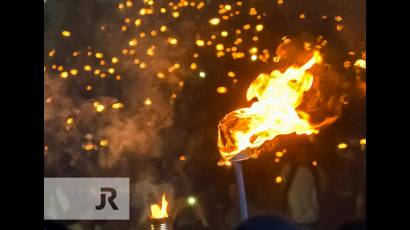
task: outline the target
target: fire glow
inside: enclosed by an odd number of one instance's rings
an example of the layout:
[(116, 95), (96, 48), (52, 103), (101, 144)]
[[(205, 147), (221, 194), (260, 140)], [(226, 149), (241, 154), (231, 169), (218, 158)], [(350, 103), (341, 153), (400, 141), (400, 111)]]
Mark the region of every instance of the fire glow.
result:
[(168, 201), (166, 200), (165, 193), (162, 196), (161, 207), (159, 204), (155, 204), (151, 205), (151, 214), (150, 218), (153, 219), (161, 219), (168, 218), (167, 208), (168, 204)]
[(218, 126), (218, 147), (221, 155), (225, 161), (229, 161), (239, 153), (244, 150), (250, 148), (256, 148), (262, 145), (266, 141), (271, 140), (279, 135), (295, 133), (299, 135), (304, 134), (308, 135), (319, 132), (316, 127), (309, 122), (309, 115), (302, 111), (296, 109), (302, 102), (304, 92), (308, 91), (312, 87), (313, 81), (313, 75), (307, 71), (315, 64), (321, 63), (322, 59), (319, 52), (315, 52), (310, 60), (300, 67), (291, 66), (283, 72), (275, 70), (269, 74), (261, 74), (253, 81), (248, 89), (246, 97), (248, 102), (255, 98), (259, 100), (255, 102), (248, 108), (242, 108), (229, 113), (220, 122)]

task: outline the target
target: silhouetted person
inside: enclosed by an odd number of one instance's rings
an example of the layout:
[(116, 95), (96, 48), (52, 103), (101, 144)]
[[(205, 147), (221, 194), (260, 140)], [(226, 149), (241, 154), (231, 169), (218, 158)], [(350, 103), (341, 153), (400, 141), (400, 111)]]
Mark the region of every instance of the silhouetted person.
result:
[(287, 220), (281, 217), (271, 215), (267, 216), (264, 216), (252, 217), (248, 219), (237, 227), (236, 230), (301, 230), (301, 228)]
[(364, 221), (353, 221), (355, 222), (346, 223), (342, 225), (338, 228), (336, 229), (339, 230), (365, 230), (366, 228), (366, 222)]
[(325, 185), (324, 173), (318, 167), (317, 162), (313, 165), (310, 157), (314, 152), (312, 145), (306, 141), (299, 145), (298, 148), (291, 152), (294, 158), (292, 162), (284, 165), (281, 174), (283, 181), (281, 188), (284, 199), (286, 212), (289, 217), (305, 229), (316, 229), (319, 221), (319, 189), (324, 189)]
[(61, 224), (51, 221), (44, 221), (44, 229), (47, 230), (66, 230), (69, 229)]

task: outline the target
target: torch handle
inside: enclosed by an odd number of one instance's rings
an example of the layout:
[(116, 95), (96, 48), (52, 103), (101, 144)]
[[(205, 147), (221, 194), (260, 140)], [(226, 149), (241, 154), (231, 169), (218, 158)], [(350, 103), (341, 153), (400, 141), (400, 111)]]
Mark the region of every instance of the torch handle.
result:
[(244, 182), (242, 166), (242, 163), (239, 161), (234, 161), (233, 163), (235, 170), (236, 181), (238, 189), (239, 196), (240, 212), (241, 218), (242, 220), (246, 220), (248, 217), (247, 203), (246, 198)]

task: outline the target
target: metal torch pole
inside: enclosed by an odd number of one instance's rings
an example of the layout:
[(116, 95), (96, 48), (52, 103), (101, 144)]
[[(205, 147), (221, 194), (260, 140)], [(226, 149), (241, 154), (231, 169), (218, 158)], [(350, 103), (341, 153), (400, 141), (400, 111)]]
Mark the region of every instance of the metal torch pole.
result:
[(234, 161), (233, 163), (235, 170), (236, 181), (238, 189), (239, 196), (240, 212), (241, 218), (242, 220), (246, 220), (248, 217), (247, 203), (246, 198), (244, 182), (242, 166), (242, 162), (240, 161)]

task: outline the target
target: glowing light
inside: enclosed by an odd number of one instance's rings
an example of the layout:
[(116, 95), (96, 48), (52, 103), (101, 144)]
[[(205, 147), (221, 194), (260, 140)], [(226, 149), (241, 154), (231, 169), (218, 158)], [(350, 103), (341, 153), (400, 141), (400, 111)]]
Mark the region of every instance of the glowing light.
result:
[(70, 125), (74, 123), (74, 119), (72, 117), (68, 117), (70, 118), (67, 118), (66, 123), (68, 125)]
[(184, 86), (184, 81), (180, 80), (182, 81), (179, 81), (179, 86), (182, 87)]
[(97, 148), (96, 147), (94, 144), (90, 143), (86, 143), (84, 144), (83, 145), (83, 149), (87, 151), (91, 151)]
[(196, 40), (196, 45), (200, 47), (201, 47), (205, 45), (205, 42), (202, 40)]
[(65, 37), (70, 37), (71, 36), (71, 32), (69, 31), (63, 30), (65, 31), (62, 31), (61, 35)]
[(209, 20), (209, 23), (212, 25), (218, 25), (220, 23), (220, 19), (218, 18), (213, 18)]
[(187, 203), (191, 206), (195, 205), (196, 203), (196, 198), (192, 196), (189, 196), (187, 199)]
[(285, 154), (283, 152), (279, 151), (275, 153), (276, 157), (280, 157), (279, 158), (283, 156)]
[(76, 69), (71, 69), (70, 72), (70, 74), (74, 76), (78, 74), (78, 70)]
[(100, 113), (104, 111), (105, 110), (105, 106), (102, 104), (97, 104), (97, 106), (95, 108), (98, 113)]
[(205, 78), (206, 77), (206, 73), (201, 71), (200, 73), (199, 71), (199, 77), (201, 78)]
[(228, 76), (232, 78), (234, 78), (236, 74), (233, 72), (231, 71), (227, 73), (227, 77)]
[(245, 24), (243, 27), (244, 30), (249, 30), (251, 27), (251, 25), (249, 24)]
[(249, 49), (249, 53), (252, 54), (256, 54), (258, 52), (258, 48), (256, 47), (251, 47), (253, 48)]
[(165, 79), (165, 74), (161, 72), (159, 72), (158, 74), (157, 72), (157, 77), (161, 79)]
[(136, 19), (134, 22), (135, 26), (140, 26), (141, 24), (141, 19)]
[(264, 26), (262, 24), (258, 24), (255, 28), (257, 32), (258, 31), (259, 32), (263, 30)]
[(313, 161), (312, 164), (314, 167), (317, 167), (318, 164), (317, 161)]
[(103, 58), (104, 55), (102, 53), (98, 52), (95, 54), (95, 57), (99, 59)]
[(308, 51), (311, 50), (311, 44), (307, 42), (304, 42), (304, 49)]
[(217, 93), (221, 94), (225, 94), (227, 92), (227, 88), (223, 86), (221, 86), (217, 88)]
[(224, 45), (222, 44), (217, 44), (216, 46), (216, 50), (220, 51), (224, 50)]
[(168, 28), (164, 25), (160, 27), (160, 31), (163, 32), (165, 32), (167, 29)]
[(346, 61), (343, 63), (344, 67), (345, 69), (346, 67), (346, 69), (351, 67), (351, 61)]
[(252, 15), (257, 15), (257, 10), (254, 8), (250, 8), (249, 13), (249, 15), (254, 16)]
[(147, 49), (146, 54), (149, 56), (154, 56), (155, 52), (154, 54), (154, 51), (156, 47), (155, 46), (151, 46), (151, 47)]
[(280, 183), (282, 183), (283, 179), (281, 176), (277, 176), (275, 180), (275, 182), (279, 184)]
[(366, 138), (361, 138), (363, 139), (359, 139), (361, 140), (359, 141), (360, 145), (366, 145)]
[(108, 144), (108, 140), (104, 139), (100, 140), (100, 144), (99, 142), (100, 146), (107, 146)]
[(197, 9), (200, 9), (204, 7), (205, 3), (203, 2), (199, 2), (197, 6)]
[(354, 64), (354, 66), (359, 68), (366, 69), (366, 60), (362, 59), (358, 59)]
[(257, 55), (252, 55), (251, 58), (252, 61), (256, 61), (257, 59)]
[(62, 78), (67, 78), (68, 76), (68, 72), (65, 71), (61, 73), (60, 76)]
[(114, 64), (118, 63), (118, 58), (117, 57), (113, 57), (111, 60), (112, 63)]
[(221, 34), (222, 37), (227, 37), (228, 36), (228, 32), (226, 31), (222, 31)]
[(147, 97), (144, 102), (145, 105), (147, 106), (151, 106), (152, 104), (152, 100), (148, 97)]
[(112, 104), (112, 108), (115, 109), (120, 109), (124, 107), (124, 106), (121, 102), (117, 102), (117, 103)]
[(185, 155), (181, 155), (179, 158), (180, 161), (185, 161), (186, 160), (186, 156)]
[(174, 18), (178, 18), (180, 15), (181, 14), (177, 11), (175, 12), (173, 12), (172, 15)]
[(197, 68), (197, 64), (195, 63), (191, 63), (190, 67), (192, 70), (196, 70)]
[(176, 38), (172, 38), (172, 37), (168, 39), (168, 41), (171, 45), (175, 45), (179, 42), (178, 41)]
[(129, 46), (135, 47), (136, 45), (137, 47), (138, 42), (136, 38), (133, 39), (128, 42)]
[(349, 146), (345, 143), (339, 143), (337, 146), (338, 149), (347, 149), (348, 147)]

